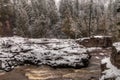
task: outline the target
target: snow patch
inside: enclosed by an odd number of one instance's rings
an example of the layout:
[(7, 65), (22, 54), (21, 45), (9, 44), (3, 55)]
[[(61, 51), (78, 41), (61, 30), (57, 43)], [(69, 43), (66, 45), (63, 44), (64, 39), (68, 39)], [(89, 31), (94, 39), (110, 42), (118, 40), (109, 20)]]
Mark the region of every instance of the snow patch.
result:
[(100, 53), (101, 56), (104, 56), (104, 53)]
[(118, 52), (120, 51), (120, 42), (117, 42), (112, 45), (117, 49), (117, 53)]
[(105, 74), (100, 78), (100, 80), (104, 80), (108, 78), (116, 78), (116, 80), (120, 80), (120, 69), (119, 69), (113, 65), (112, 64), (110, 60), (110, 56), (109, 58), (104, 58), (101, 62), (102, 64), (106, 64), (106, 67), (109, 68), (101, 73)]
[(99, 36), (92, 36), (95, 38), (101, 38), (110, 37), (112, 36), (101, 36), (97, 35)]
[(101, 50), (103, 48), (99, 47), (91, 47), (86, 49), (90, 52), (97, 50)]

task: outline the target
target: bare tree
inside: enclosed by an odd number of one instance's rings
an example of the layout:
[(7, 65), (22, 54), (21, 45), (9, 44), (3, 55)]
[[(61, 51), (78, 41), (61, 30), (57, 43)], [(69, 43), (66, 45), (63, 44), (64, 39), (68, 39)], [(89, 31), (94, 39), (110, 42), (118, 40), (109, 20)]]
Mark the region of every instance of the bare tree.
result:
[(90, 0), (90, 2), (89, 9), (90, 7), (89, 11), (90, 9), (89, 16), (89, 38), (91, 35), (91, 27), (92, 15), (92, 10), (93, 0)]

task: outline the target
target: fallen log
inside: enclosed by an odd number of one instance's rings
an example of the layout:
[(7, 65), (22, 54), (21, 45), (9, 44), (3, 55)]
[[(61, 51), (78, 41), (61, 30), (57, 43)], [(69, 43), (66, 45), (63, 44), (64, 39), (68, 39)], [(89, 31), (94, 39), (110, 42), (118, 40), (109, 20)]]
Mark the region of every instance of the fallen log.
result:
[(78, 44), (75, 40), (69, 39), (29, 39), (18, 37), (11, 37), (7, 38), (1, 38), (0, 41), (0, 69), (7, 71), (13, 70), (15, 66), (17, 66), (27, 64), (38, 65), (36, 66), (47, 65), (53, 67), (67, 67), (78, 68), (87, 67), (89, 63), (90, 56), (86, 48)]

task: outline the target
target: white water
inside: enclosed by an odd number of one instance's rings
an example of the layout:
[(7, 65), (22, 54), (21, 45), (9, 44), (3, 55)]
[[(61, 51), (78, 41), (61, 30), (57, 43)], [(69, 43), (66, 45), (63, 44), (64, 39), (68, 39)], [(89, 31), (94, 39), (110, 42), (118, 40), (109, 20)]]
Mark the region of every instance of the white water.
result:
[(27, 0), (28, 4), (31, 4), (31, 0)]
[(62, 0), (55, 0), (55, 4), (56, 4), (58, 10), (59, 10), (60, 2)]

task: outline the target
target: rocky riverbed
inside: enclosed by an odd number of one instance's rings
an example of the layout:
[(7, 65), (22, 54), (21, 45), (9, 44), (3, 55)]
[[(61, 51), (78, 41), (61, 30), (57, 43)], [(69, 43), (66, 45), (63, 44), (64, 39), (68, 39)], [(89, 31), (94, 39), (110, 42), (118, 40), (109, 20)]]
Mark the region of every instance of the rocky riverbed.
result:
[(0, 74), (0, 80), (99, 80), (99, 79), (101, 76), (101, 63), (100, 63), (102, 59), (106, 56), (107, 57), (109, 57), (111, 53), (111, 48), (107, 48), (109, 49), (100, 49), (94, 50), (91, 52), (92, 58), (91, 58), (89, 66), (85, 68), (80, 69), (68, 68), (52, 68), (48, 66), (38, 66), (26, 65), (18, 67), (17, 67), (13, 70), (9, 72), (3, 72), (3, 70)]
[[(43, 39), (45, 38), (39, 39), (30, 39), (19, 37), (13, 37), (1, 38), (0, 43), (0, 59), (1, 63), (0, 69), (1, 67), (0, 76), (0, 80), (99, 80), (101, 76), (101, 60), (105, 58), (106, 57), (110, 57), (113, 51), (112, 52), (113, 48), (112, 49), (111, 44), (110, 37), (105, 38), (107, 37), (96, 36), (96, 37), (80, 39), (75, 40), (71, 39)], [(92, 44), (90, 44), (90, 46), (86, 43), (90, 43), (92, 40)], [(80, 44), (82, 43), (83, 45)], [(9, 72), (4, 72), (7, 71)]]

